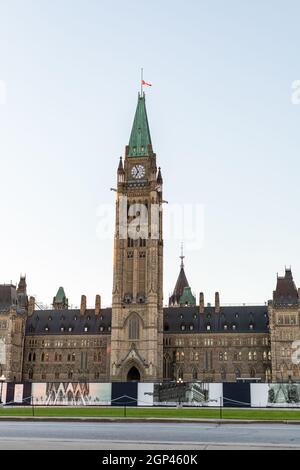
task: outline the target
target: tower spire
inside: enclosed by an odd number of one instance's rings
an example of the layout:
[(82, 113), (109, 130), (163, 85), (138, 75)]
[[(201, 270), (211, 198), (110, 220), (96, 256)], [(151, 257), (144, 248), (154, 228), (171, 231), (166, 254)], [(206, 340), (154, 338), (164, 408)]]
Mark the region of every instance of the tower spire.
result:
[(181, 263), (181, 269), (184, 269), (184, 258), (185, 260), (184, 251), (184, 245), (182, 242), (181, 247), (181, 257), (180, 255)]
[(150, 131), (148, 119), (147, 114), (145, 98), (145, 95), (142, 91), (142, 94), (138, 96), (138, 102), (133, 125), (130, 138), (129, 145), (129, 152), (128, 156), (133, 157), (150, 156), (152, 153), (152, 144)]

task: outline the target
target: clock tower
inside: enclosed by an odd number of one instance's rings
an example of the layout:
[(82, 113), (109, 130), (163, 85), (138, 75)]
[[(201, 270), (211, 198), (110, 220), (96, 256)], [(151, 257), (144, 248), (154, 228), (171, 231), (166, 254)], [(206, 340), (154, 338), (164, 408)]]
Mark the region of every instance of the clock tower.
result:
[(111, 381), (137, 381), (150, 382), (162, 380), (163, 346), (163, 249), (162, 226), (162, 172), (157, 168), (156, 155), (153, 151), (144, 94), (139, 94), (137, 107), (129, 143), (125, 150), (125, 159), (120, 159), (117, 175), (116, 223), (114, 249), (114, 274), (112, 308), (111, 359)]

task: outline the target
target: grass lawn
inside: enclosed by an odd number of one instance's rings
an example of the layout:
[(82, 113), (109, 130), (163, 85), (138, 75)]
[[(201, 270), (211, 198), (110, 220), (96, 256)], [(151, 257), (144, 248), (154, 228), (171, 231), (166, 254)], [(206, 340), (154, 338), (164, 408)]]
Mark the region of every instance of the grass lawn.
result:
[[(55, 407), (34, 407), (34, 415), (38, 417), (109, 417), (124, 418), (124, 408), (112, 407), (85, 407), (81, 408)], [(183, 408), (179, 409), (145, 408), (126, 408), (126, 417), (139, 418), (210, 418), (220, 418), (220, 409), (187, 409)], [(263, 409), (259, 410), (247, 409), (243, 410), (239, 409), (223, 409), (222, 412), (223, 419), (269, 420), (300, 420), (300, 410), (267, 410)], [(33, 412), (32, 407), (0, 408), (0, 420), (2, 416), (19, 417), (32, 416)]]

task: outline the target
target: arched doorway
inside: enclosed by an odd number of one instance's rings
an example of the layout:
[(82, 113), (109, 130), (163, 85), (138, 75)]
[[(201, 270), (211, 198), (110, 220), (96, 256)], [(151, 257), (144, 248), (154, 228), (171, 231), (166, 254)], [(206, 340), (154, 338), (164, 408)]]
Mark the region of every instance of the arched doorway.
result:
[(136, 367), (132, 367), (129, 371), (127, 377), (127, 381), (130, 382), (136, 382), (141, 380), (141, 378), (140, 373)]

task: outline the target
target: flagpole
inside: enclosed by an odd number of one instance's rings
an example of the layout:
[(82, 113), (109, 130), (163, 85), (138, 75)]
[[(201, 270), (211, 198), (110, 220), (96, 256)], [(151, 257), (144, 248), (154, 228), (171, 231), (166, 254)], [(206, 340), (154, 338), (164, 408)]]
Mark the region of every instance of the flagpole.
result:
[(141, 97), (143, 97), (143, 68), (141, 68)]

